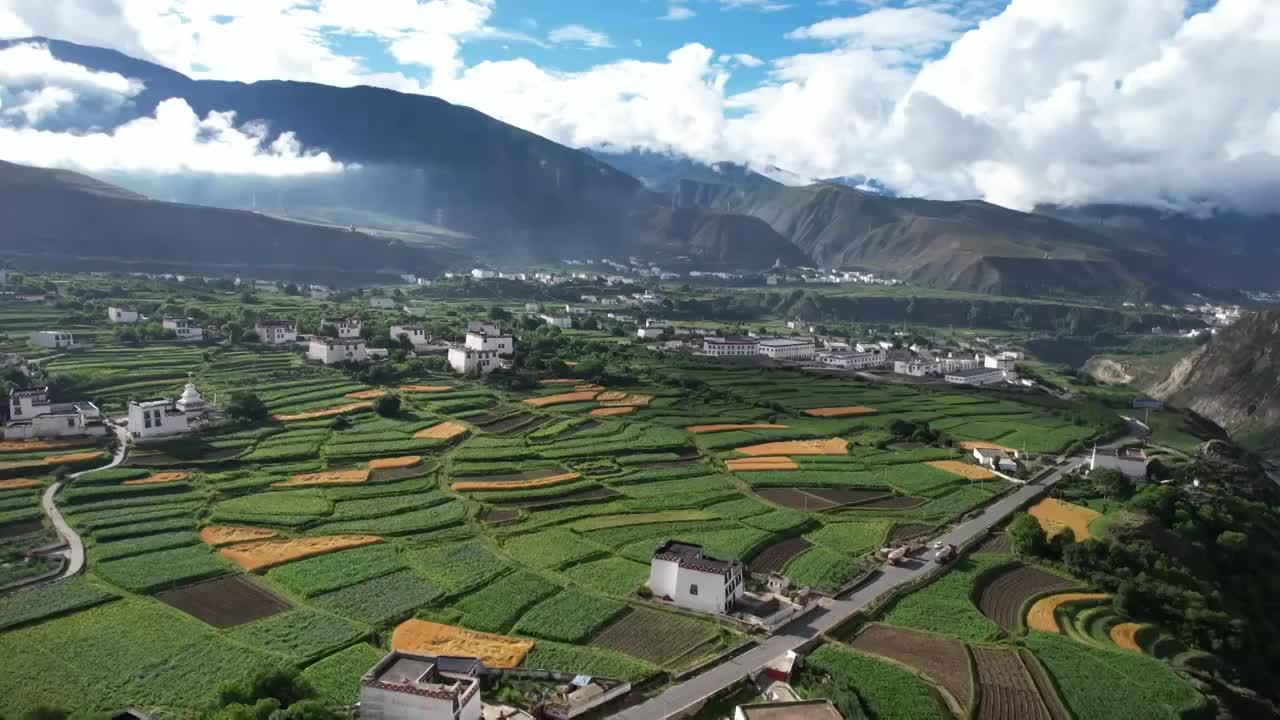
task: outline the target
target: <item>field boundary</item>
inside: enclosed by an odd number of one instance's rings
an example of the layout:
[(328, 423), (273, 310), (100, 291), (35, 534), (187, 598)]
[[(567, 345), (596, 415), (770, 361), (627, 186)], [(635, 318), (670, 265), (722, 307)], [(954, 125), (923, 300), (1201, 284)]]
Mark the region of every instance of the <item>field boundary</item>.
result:
[(690, 667), (670, 675), (673, 682), (679, 681), (724, 663), (749, 651), (758, 645), (759, 641), (753, 638), (747, 638), (745, 641), (719, 654)]

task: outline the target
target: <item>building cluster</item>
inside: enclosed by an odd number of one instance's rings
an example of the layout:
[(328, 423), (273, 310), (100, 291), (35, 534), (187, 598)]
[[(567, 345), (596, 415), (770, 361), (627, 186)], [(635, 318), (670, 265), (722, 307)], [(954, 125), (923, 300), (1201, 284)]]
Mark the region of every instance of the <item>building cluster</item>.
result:
[(18, 439), (81, 437), (95, 437), (107, 435), (109, 429), (98, 407), (90, 401), (59, 403), (50, 401), (47, 387), (12, 389), (9, 398), (9, 415), (4, 430), (4, 438), (9, 439)]

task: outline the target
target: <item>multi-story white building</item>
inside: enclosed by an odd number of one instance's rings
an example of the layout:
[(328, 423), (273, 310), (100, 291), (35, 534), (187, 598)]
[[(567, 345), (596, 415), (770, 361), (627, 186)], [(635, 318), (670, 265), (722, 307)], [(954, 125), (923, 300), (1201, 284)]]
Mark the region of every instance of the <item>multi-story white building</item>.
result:
[(320, 337), (316, 336), (311, 338), (308, 347), (307, 358), (327, 365), (346, 362), (360, 363), (368, 360), (369, 356), (365, 340), (356, 338), (351, 339)]
[(134, 439), (144, 440), (193, 433), (216, 424), (221, 418), (220, 414), (206, 402), (193, 384), (188, 383), (178, 400), (167, 398), (130, 402), (128, 408), (128, 432)]
[(90, 402), (85, 401), (70, 403), (53, 403), (49, 401), (47, 388), (12, 389), (9, 399), (9, 419), (5, 426), (4, 435), (6, 439), (24, 439), (54, 437), (99, 436), (107, 434), (108, 429), (97, 406)]
[(1089, 463), (1090, 472), (1100, 468), (1114, 469), (1119, 471), (1128, 477), (1136, 479), (1146, 479), (1150, 458), (1141, 448), (1124, 448), (1113, 450), (1100, 450), (1095, 447), (1092, 452)]
[(67, 349), (76, 345), (73, 333), (68, 332), (49, 330), (31, 332), (29, 339), (30, 343), (37, 346), (55, 349)]
[(813, 358), (815, 353), (815, 344), (813, 338), (771, 338), (758, 341), (757, 353), (775, 360), (808, 360)]
[(201, 342), (204, 338), (204, 331), (202, 327), (194, 324), (196, 322), (191, 318), (166, 317), (162, 319), (162, 328), (174, 332), (178, 341), (187, 342)]
[(490, 352), (495, 352), (500, 356), (509, 356), (514, 354), (514, 341), (512, 336), (498, 333), (494, 334), (479, 332), (468, 332), (465, 337), (464, 347), (472, 350)]
[(665, 599), (680, 607), (705, 612), (722, 614), (731, 611), (744, 594), (743, 571), (741, 563), (734, 561), (723, 561), (704, 555), (702, 546), (671, 540), (658, 547), (652, 556), (649, 587), (655, 597)]
[(572, 319), (566, 316), (558, 316), (547, 314), (543, 314), (539, 317), (548, 325), (558, 327), (564, 329), (572, 328)]
[(407, 337), (416, 352), (445, 349), (449, 346), (444, 343), (437, 343), (422, 325), (392, 325), (389, 330), (389, 335), (392, 340), (400, 341), (401, 336)]
[(1004, 382), (1007, 371), (982, 367), (960, 370), (950, 371), (945, 373), (945, 381), (951, 384), (977, 386)]
[(332, 328), (336, 330), (338, 339), (352, 339), (360, 337), (362, 326), (362, 321), (358, 318), (353, 317), (351, 318), (326, 318), (321, 321), (321, 328)]
[(465, 375), (486, 375), (502, 367), (503, 361), (498, 352), (474, 349), (464, 346), (454, 345), (448, 349), (448, 360), (451, 367), (455, 372)]
[(923, 360), (898, 360), (893, 363), (894, 373), (917, 377), (934, 376), (942, 374), (942, 366), (940, 362), (932, 360), (927, 361)]
[(268, 345), (283, 345), (296, 343), (297, 339), (296, 323), (286, 320), (268, 319), (259, 321), (255, 325), (255, 332), (262, 343)]
[(882, 352), (873, 352), (861, 353), (850, 351), (826, 351), (817, 353), (816, 358), (822, 365), (857, 371), (886, 367), (889, 363), (887, 355)]
[(642, 339), (656, 339), (662, 336), (664, 329), (653, 327), (641, 327), (637, 329), (637, 336)]
[(393, 651), (362, 676), (359, 710), (361, 720), (481, 720), (482, 713), (480, 672), (482, 668), (479, 660), (472, 658), (436, 657)]
[(134, 308), (110, 306), (107, 311), (109, 322), (116, 324), (129, 324), (141, 322), (141, 314)]
[(655, 318), (648, 318), (645, 322), (646, 327), (662, 329), (663, 328), (671, 327), (672, 323), (668, 320)]
[(703, 340), (703, 354), (713, 357), (732, 357), (753, 356), (757, 354), (758, 339), (737, 336), (721, 337), (705, 336)]
[(497, 272), (495, 271), (476, 268), (471, 271), (471, 274), (474, 279), (491, 279), (497, 277)]

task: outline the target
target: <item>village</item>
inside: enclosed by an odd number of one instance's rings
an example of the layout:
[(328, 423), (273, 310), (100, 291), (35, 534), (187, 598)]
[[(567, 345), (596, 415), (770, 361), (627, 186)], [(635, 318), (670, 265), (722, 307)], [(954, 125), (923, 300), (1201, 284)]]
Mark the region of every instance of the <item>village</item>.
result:
[[(1169, 451), (1148, 448), (1142, 422), (1072, 418), (1070, 406), (1018, 378), (1023, 351), (1002, 340), (915, 341), (920, 332), (874, 340), (835, 336), (799, 319), (779, 320), (771, 333), (671, 319), (660, 290), (583, 294), (578, 302), (479, 304), (384, 292), (366, 297), (232, 285), (204, 301), (174, 300), (189, 284), (175, 279), (68, 278), (46, 297), (45, 307), (0, 306), (8, 399), (0, 457), (0, 536), (8, 610), (0, 611), (0, 653), (8, 661), (36, 663), (47, 632), (64, 632), (63, 647), (90, 658), (137, 638), (106, 636), (100, 628), (137, 625), (176, 672), (199, 647), (206, 695), (222, 674), (237, 676), (284, 661), (329, 702), (363, 718), (840, 718), (851, 708), (819, 687), (834, 673), (865, 613), (888, 613), (938, 576), (969, 573), (969, 554), (1007, 546), (1006, 519), (1029, 506), (1050, 532), (1088, 533), (1075, 507), (1045, 494), (1113, 473), (1141, 486)], [(174, 700), (164, 673), (136, 688), (89, 687), (93, 709), (147, 715)], [(921, 706), (955, 713), (975, 701), (949, 689)], [(1063, 700), (1027, 684), (1022, 691), (1043, 707)], [(858, 656), (914, 665), (883, 647)]]

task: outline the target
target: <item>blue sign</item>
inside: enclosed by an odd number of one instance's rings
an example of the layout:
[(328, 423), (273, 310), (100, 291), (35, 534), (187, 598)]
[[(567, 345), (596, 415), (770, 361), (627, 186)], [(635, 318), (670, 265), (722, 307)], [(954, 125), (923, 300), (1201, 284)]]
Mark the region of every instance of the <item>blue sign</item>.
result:
[(1164, 409), (1164, 402), (1159, 400), (1149, 399), (1135, 399), (1133, 402), (1133, 409)]

